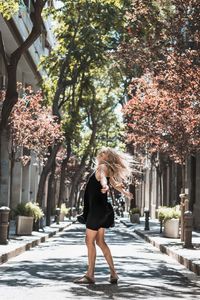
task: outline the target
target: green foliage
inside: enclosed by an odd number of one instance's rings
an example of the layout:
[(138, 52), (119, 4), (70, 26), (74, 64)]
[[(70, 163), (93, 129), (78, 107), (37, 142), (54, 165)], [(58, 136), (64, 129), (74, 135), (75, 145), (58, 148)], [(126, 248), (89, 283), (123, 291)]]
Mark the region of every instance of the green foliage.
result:
[(95, 144), (93, 148), (103, 145), (115, 146), (122, 136), (119, 132), (121, 129), (119, 118), (115, 112), (115, 108), (123, 96), (122, 77), (119, 69), (113, 63), (110, 53), (115, 50), (123, 38), (124, 30), (124, 17), (125, 11), (128, 6), (129, 1), (71, 1), (63, 0), (59, 9), (51, 8), (46, 11), (47, 15), (51, 14), (54, 19), (56, 26), (55, 32), (57, 39), (57, 44), (49, 56), (42, 59), (41, 66), (47, 70), (49, 77), (44, 80), (44, 86), (46, 93), (47, 102), (52, 101), (55, 93), (60, 93), (58, 104), (62, 117), (62, 127), (65, 133), (66, 140), (66, 144), (70, 144), (74, 154), (81, 158), (85, 152), (95, 126), (96, 131)]
[(134, 214), (140, 214), (140, 209), (137, 207), (130, 209), (129, 212), (131, 215)]
[(62, 204), (61, 205), (61, 213), (62, 213), (66, 216), (69, 212), (69, 208), (66, 207), (65, 203), (64, 203)]
[(24, 203), (19, 203), (14, 211), (14, 213), (17, 217), (19, 215), (24, 216), (31, 216), (29, 215), (28, 214), (26, 207), (26, 204)]
[(159, 207), (157, 211), (158, 213), (158, 217), (159, 221), (164, 221), (175, 218), (176, 219), (180, 218), (181, 215), (180, 208), (178, 205), (174, 207), (169, 207), (165, 206)]
[(14, 212), (16, 216), (18, 215), (25, 216), (29, 216), (33, 217), (35, 222), (40, 219), (44, 216), (44, 214), (42, 210), (37, 203), (28, 202), (26, 203), (19, 203), (14, 211)]
[(19, 6), (19, 1), (15, 0), (0, 0), (0, 12), (3, 16), (5, 19), (9, 20), (12, 16), (13, 15), (18, 12)]
[(99, 66), (106, 62), (108, 52), (116, 49), (122, 39), (123, 33), (124, 16), (125, 10), (124, 5), (119, 6), (120, 2), (122, 3), (126, 1), (80, 1), (81, 0), (71, 1), (64, 0), (60, 2), (64, 5), (59, 9), (51, 8), (46, 11), (47, 15), (51, 14), (55, 21), (55, 32), (57, 39), (57, 46), (51, 51), (51, 55), (47, 58), (42, 58), (42, 64), (53, 78), (58, 79), (59, 75), (58, 70), (63, 61), (67, 58), (66, 69), (65, 68), (66, 79), (70, 80), (73, 73), (82, 70), (87, 71), (92, 67)]

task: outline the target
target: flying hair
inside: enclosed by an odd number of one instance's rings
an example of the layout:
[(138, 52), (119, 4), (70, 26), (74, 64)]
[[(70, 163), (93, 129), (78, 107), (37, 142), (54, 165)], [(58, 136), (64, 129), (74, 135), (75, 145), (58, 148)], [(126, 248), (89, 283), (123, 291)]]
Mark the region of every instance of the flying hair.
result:
[(123, 152), (113, 148), (107, 147), (103, 147), (98, 151), (96, 164), (97, 166), (99, 165), (98, 161), (98, 157), (102, 154), (106, 154), (106, 160), (102, 160), (99, 164), (105, 164), (108, 168), (110, 176), (113, 176), (116, 181), (119, 182), (127, 181), (131, 181), (132, 175), (134, 170), (133, 169), (135, 163), (137, 163), (130, 154), (126, 153)]

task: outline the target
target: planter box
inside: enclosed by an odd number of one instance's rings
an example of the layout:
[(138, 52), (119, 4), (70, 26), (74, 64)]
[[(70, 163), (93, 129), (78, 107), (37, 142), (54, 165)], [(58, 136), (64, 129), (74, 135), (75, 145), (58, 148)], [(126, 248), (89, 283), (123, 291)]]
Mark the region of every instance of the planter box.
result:
[(139, 225), (140, 221), (140, 214), (138, 213), (134, 213), (136, 214), (131, 214), (130, 217), (130, 222), (133, 223), (138, 223)]
[(21, 216), (17, 216), (16, 223), (16, 235), (30, 235), (32, 234), (33, 226), (33, 217)]
[(60, 221), (63, 222), (65, 217), (65, 214), (64, 213), (60, 213)]
[(164, 222), (164, 235), (165, 237), (174, 238), (179, 238), (180, 234), (179, 233), (179, 219), (169, 219)]

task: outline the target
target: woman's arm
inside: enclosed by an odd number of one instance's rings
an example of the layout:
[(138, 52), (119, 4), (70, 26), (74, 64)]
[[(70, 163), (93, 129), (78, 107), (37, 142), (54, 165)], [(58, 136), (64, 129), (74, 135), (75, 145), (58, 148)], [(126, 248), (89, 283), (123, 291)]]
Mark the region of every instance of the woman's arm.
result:
[(133, 194), (126, 190), (125, 189), (123, 183), (119, 183), (112, 177), (110, 177), (110, 182), (114, 189), (118, 190), (120, 192), (130, 199), (134, 198), (133, 197)]
[(100, 182), (102, 186), (101, 192), (104, 193), (106, 193), (108, 190), (109, 189), (107, 179), (106, 177), (108, 172), (107, 167), (105, 165), (101, 164), (102, 165), (99, 165), (96, 171), (96, 177), (99, 182), (100, 180)]

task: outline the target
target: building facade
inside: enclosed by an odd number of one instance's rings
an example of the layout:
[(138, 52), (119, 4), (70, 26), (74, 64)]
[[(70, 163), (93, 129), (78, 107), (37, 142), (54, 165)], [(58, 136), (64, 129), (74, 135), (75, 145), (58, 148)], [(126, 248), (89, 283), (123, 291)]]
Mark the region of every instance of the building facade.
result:
[[(25, 149), (20, 149), (15, 155), (15, 159), (13, 159), (10, 142), (9, 133), (7, 132), (2, 136), (1, 143), (1, 176), (0, 199), (0, 206), (5, 205), (11, 208), (15, 208), (18, 203), (25, 202), (30, 200), (35, 201), (39, 179), (41, 172), (41, 168), (34, 153), (31, 153), (31, 161), (25, 166), (18, 160), (16, 158), (24, 154)], [(49, 18), (43, 20), (42, 28), (42, 32), (40, 36), (24, 54), (20, 59), (17, 70), (17, 81), (22, 83), (23, 87), (32, 86), (34, 90), (37, 90), (42, 77), (46, 73), (40, 68), (38, 68), (41, 56), (47, 55), (56, 42), (52, 30), (52, 24)], [(31, 32), (32, 24), (30, 17), (30, 13), (33, 9), (32, 0), (20, 1), (19, 11), (9, 20), (5, 20), (0, 13), (0, 29), (6, 53), (9, 56), (15, 49), (19, 47)], [(0, 90), (6, 90), (7, 80), (6, 71), (1, 54), (0, 57)], [(52, 1), (48, 1), (46, 5), (53, 5)]]
[(200, 153), (195, 156), (191, 156), (188, 160), (185, 167), (185, 177), (184, 182), (185, 188), (184, 192), (182, 189), (183, 183), (181, 166), (176, 164), (170, 160), (166, 156), (160, 157), (152, 163), (148, 158), (146, 161), (145, 166), (143, 172), (143, 179), (140, 185), (136, 189), (136, 202), (143, 212), (145, 209), (149, 209), (151, 218), (157, 218), (156, 211), (159, 206), (172, 206), (180, 204), (180, 195), (183, 191), (188, 197), (189, 201), (189, 209), (193, 212), (194, 224), (194, 229), (200, 230)]

